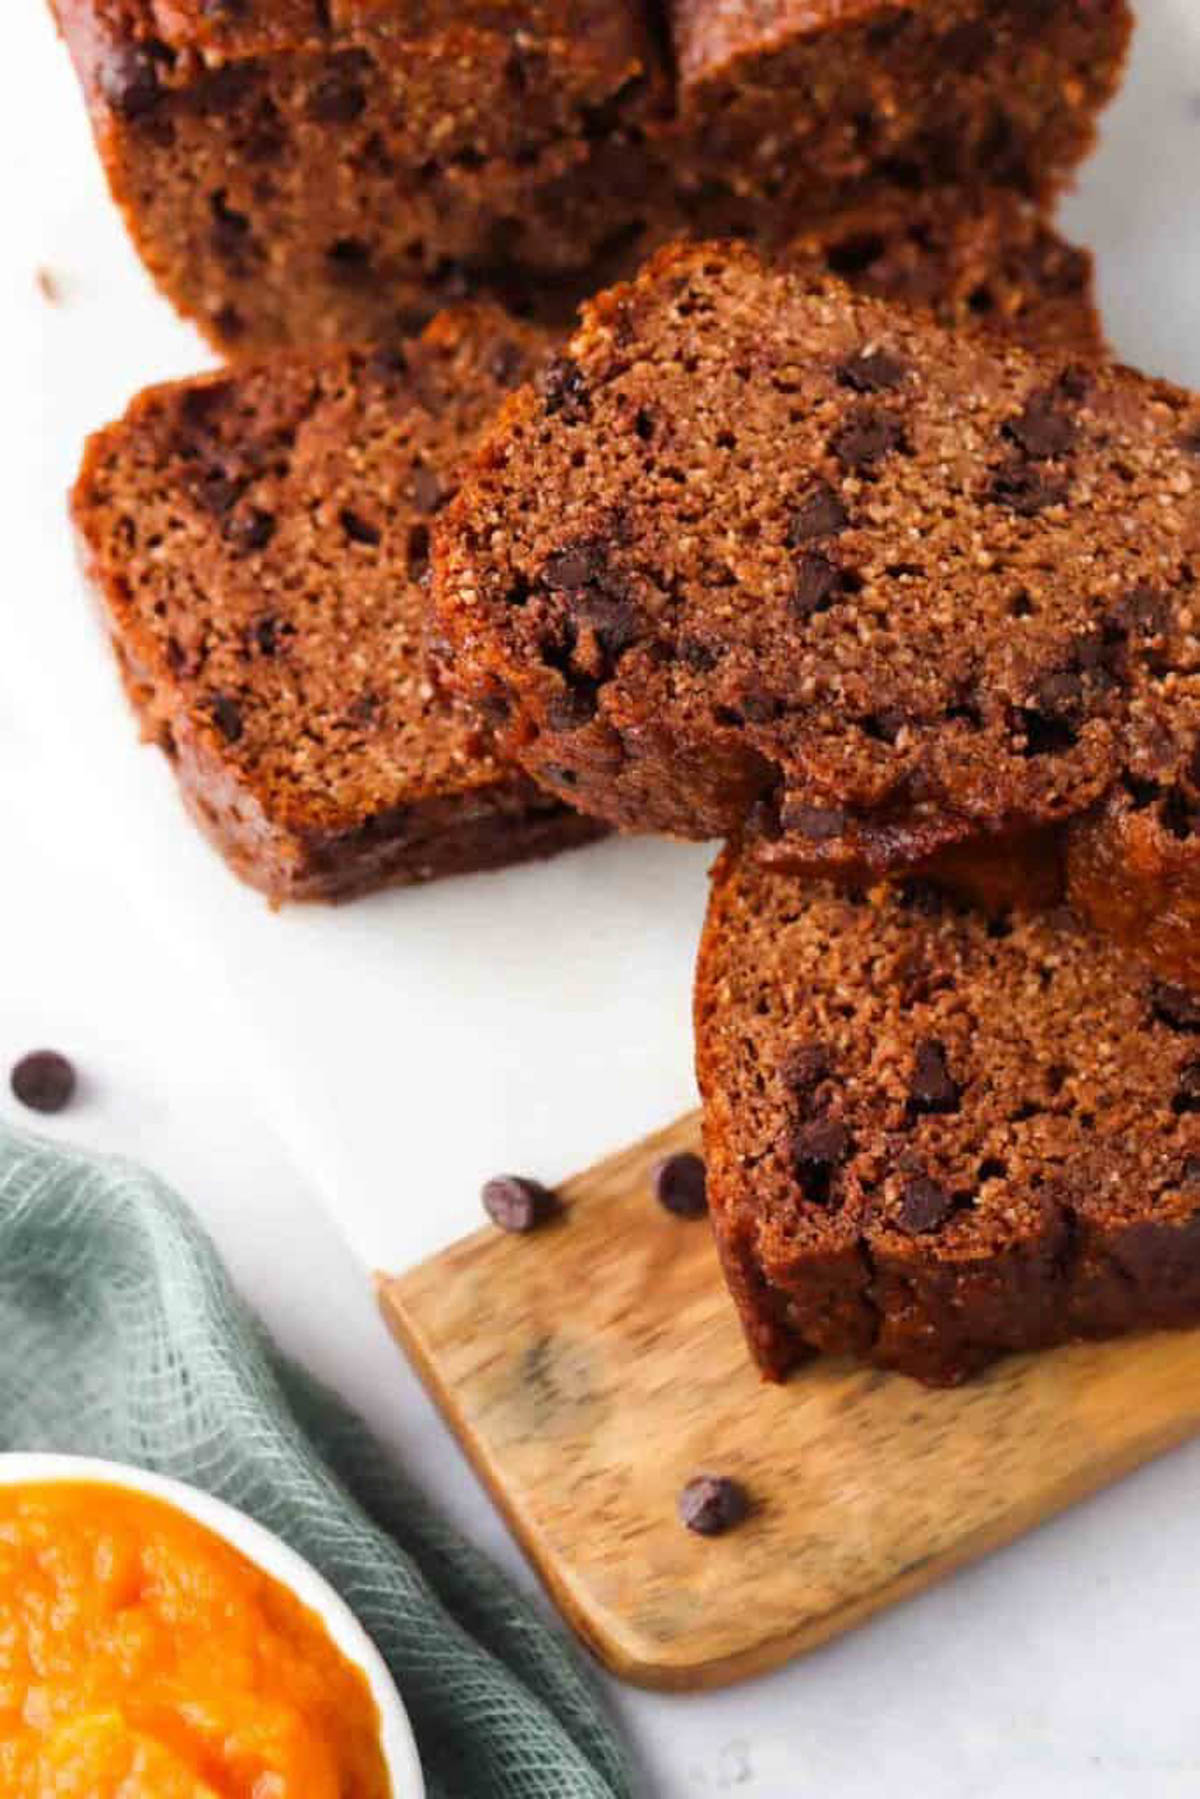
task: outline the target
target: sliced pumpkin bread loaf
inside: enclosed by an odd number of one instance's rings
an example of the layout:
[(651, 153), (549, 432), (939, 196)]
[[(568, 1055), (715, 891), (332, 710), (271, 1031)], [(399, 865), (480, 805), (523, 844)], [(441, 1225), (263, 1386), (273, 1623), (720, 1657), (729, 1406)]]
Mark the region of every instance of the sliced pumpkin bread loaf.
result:
[(813, 1351), (854, 1355), (936, 1384), (957, 1381), (1000, 1353), (1135, 1330), (1200, 1324), (1200, 999), (1180, 985), (1154, 977), (1065, 909), (986, 917), (921, 882), (854, 891), (765, 870), (730, 850), (718, 862), (697, 970), (695, 1016), (710, 1206), (725, 1271), (756, 1359), (775, 1378)]
[(442, 523), (435, 587), (442, 627), (457, 647), (456, 680), (491, 711), (505, 747), (551, 789), (615, 824), (699, 838), (746, 833), (758, 858), (775, 866), (855, 874), (907, 868), (951, 845), (1076, 818), (1116, 794), (1188, 791), (1200, 736), (1200, 399), (1106, 363), (1003, 346), (994, 336), (947, 332), (925, 315), (854, 294), (835, 282), (776, 270), (737, 247), (681, 247), (659, 254), (637, 280), (599, 297), (563, 353), (506, 407)]
[(389, 350), (292, 353), (144, 392), (121, 421), (91, 439), (73, 497), (74, 514), (126, 685), (145, 733), (170, 756), (190, 811), (236, 871), (276, 900), (341, 897), (382, 885), (500, 865), (590, 839), (597, 829), (496, 758), (487, 733), (468, 710), (436, 691), (427, 666), (425, 589), (432, 519), (453, 491), (460, 460), (505, 391), (530, 373), (545, 349), (542, 337), (486, 307), (440, 316), (417, 341)]

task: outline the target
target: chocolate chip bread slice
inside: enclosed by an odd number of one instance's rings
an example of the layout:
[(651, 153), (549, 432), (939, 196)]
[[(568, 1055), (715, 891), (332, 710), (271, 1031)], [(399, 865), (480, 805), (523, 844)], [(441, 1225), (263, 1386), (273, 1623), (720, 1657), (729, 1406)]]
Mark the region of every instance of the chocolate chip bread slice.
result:
[(998, 1354), (1087, 1337), (1200, 1323), (1200, 1001), (1185, 989), (1142, 974), (1123, 951), (1063, 910), (993, 918), (959, 907), (922, 884), (852, 892), (767, 871), (728, 851), (717, 866), (698, 967), (694, 1007), (710, 1204), (723, 1265), (755, 1357), (776, 1379), (812, 1350), (853, 1355), (936, 1384), (956, 1382)]
[(944, 185), (1004, 184), (1044, 200), (1060, 185), (1094, 140), (1096, 114), (1115, 90), (1128, 48), (1132, 15), (1124, 0), (806, 0), (669, 0), (668, 10), (678, 69), (677, 157), (682, 181), (765, 197), (784, 211), (806, 205), (830, 212), (895, 187), (916, 194)]
[(905, 868), (955, 842), (1075, 817), (1132, 779), (1168, 785), (1191, 764), (1200, 730), (1200, 664), (1195, 585), (1200, 547), (1200, 400), (1122, 369), (947, 332), (920, 314), (856, 296), (838, 285), (776, 271), (733, 246), (664, 251), (635, 282), (602, 295), (542, 381), (509, 403), (443, 524), (435, 584), (442, 625), (458, 650), (455, 678), (490, 709), (507, 747), (549, 788), (616, 824), (701, 838), (749, 831), (763, 860), (813, 871)]
[(85, 93), (110, 186), (143, 258), (168, 297), (223, 349), (384, 338), (468, 291), (488, 289), (554, 310), (578, 298), (580, 272), (646, 215), (644, 125), (663, 105), (664, 79), (639, 0), (433, 0), (52, 0)]
[(443, 316), (404, 349), (290, 354), (142, 393), (122, 420), (91, 439), (73, 496), (74, 513), (129, 694), (145, 731), (170, 756), (190, 811), (237, 873), (276, 900), (336, 897), (539, 856), (595, 836), (595, 828), (499, 761), (473, 715), (434, 691), (425, 658), (425, 580), (432, 518), (452, 492), (459, 460), (506, 388), (527, 375), (545, 348), (540, 335), (481, 307)]

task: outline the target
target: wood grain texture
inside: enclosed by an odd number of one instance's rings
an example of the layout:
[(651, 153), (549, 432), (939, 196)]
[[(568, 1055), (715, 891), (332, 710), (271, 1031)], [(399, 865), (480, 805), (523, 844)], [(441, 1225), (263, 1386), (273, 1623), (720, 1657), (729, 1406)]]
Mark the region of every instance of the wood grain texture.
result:
[[(402, 1276), (378, 1278), (383, 1311), (569, 1623), (614, 1673), (640, 1685), (677, 1691), (715, 1686), (776, 1666), (1013, 1537), (1200, 1429), (1200, 1334), (1167, 1334), (1007, 1360), (961, 1389), (931, 1392), (906, 1379), (840, 1363), (815, 1361), (780, 1388), (762, 1384), (750, 1364), (717, 1268), (708, 1225), (666, 1215), (650, 1198), (651, 1167), (664, 1152), (698, 1145), (698, 1118), (691, 1117), (565, 1184), (562, 1221), (526, 1238), (487, 1229)], [(701, 1539), (678, 1524), (677, 1490), (696, 1471), (727, 1473), (744, 1481), (756, 1502), (750, 1520), (723, 1539)]]

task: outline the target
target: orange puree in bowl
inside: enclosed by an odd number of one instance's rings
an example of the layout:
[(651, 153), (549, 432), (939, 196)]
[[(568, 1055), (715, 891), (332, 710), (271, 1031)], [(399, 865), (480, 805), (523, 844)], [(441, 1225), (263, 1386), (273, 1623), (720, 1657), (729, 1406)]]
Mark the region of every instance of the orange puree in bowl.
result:
[(160, 1500), (105, 1485), (65, 1482), (0, 1488), (0, 1793), (7, 1799), (387, 1799), (391, 1791), (380, 1742), (378, 1713), (365, 1676), (339, 1652), (317, 1615), (217, 1536)]

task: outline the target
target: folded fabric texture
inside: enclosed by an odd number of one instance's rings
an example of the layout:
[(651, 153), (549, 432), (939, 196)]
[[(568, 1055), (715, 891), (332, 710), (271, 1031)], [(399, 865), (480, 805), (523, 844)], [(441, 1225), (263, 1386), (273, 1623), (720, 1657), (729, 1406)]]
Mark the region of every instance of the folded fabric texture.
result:
[(179, 1199), (156, 1178), (133, 1165), (63, 1149), (0, 1126), (0, 1449), (82, 1453), (113, 1458), (187, 1480), (241, 1508), (292, 1544), (343, 1594), (387, 1660), (412, 1719), (432, 1799), (615, 1799), (633, 1792), (630, 1768), (588, 1676), (570, 1644), (546, 1626), (488, 1562), (457, 1535), (386, 1459), (356, 1416), (283, 1358), (234, 1292), (213, 1247)]

